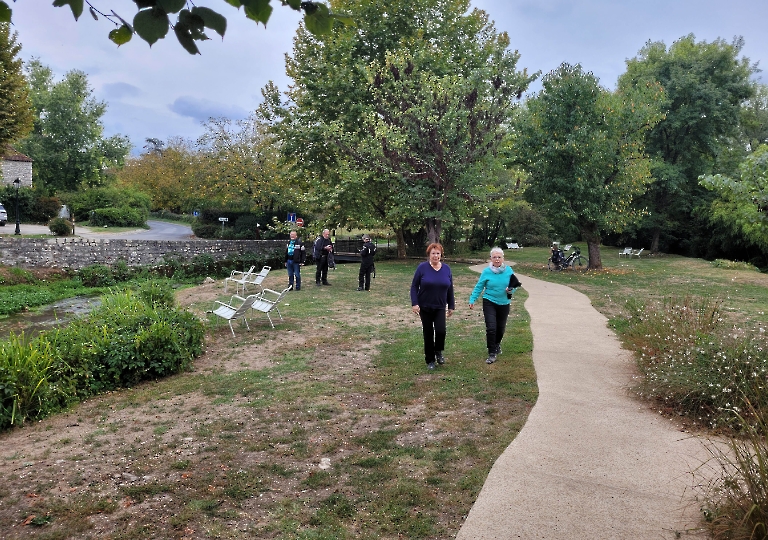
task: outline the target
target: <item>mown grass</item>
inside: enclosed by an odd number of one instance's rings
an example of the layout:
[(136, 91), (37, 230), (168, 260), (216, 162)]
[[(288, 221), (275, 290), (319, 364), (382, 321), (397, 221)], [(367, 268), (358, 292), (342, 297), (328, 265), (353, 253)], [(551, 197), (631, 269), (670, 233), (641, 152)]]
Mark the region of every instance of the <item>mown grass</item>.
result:
[[(232, 346), (221, 349), (223, 354), (272, 349), (265, 367), (247, 368), (247, 361), (176, 376), (107, 395), (80, 410), (78, 421), (92, 426), (87, 436), (68, 444), (39, 449), (54, 463), (60, 453), (76, 454), (85, 474), (64, 474), (56, 487), (65, 495), (36, 502), (35, 511), (50, 518), (36, 532), (75, 531), (70, 538), (179, 538), (445, 538), (455, 535), (476, 497), (493, 462), (522, 427), (538, 393), (530, 355), (532, 343), (522, 292), (516, 297), (502, 358), (492, 366), (486, 366), (482, 315), (461, 308), (449, 322), (447, 365), (431, 373), (424, 367), (419, 320), (411, 314), (408, 292), (416, 261), (378, 263), (372, 292), (356, 292), (357, 265), (342, 265), (329, 276), (333, 287), (315, 287), (307, 267), (304, 278), (311, 286), (290, 294), (277, 330), (255, 317), (248, 332), (239, 326)], [(23, 495), (26, 478), (10, 478), (7, 494), (0, 498), (0, 518), (16, 523), (30, 511)], [(456, 264), (457, 301), (464, 305), (478, 274)], [(79, 505), (67, 492), (73, 488), (117, 503), (93, 513), (94, 506)], [(232, 341), (228, 326), (213, 327), (213, 344)], [(18, 527), (10, 538), (27, 538), (31, 529)], [(275, 271), (271, 288), (279, 288), (286, 277)], [(83, 483), (83, 475), (100, 480)], [(16, 455), (14, 461), (35, 459)], [(80, 529), (87, 522), (99, 524)]]

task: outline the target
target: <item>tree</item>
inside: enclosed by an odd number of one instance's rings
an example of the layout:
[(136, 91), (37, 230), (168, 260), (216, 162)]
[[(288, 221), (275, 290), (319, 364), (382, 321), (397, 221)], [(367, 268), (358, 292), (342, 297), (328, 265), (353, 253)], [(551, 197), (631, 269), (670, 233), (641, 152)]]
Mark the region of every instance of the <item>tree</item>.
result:
[(718, 174), (702, 176), (699, 180), (703, 186), (718, 193), (720, 198), (712, 202), (712, 220), (726, 225), (739, 232), (751, 242), (757, 245), (764, 251), (768, 251), (768, 145), (763, 144), (747, 157), (740, 167), (738, 177), (732, 178)]
[(12, 143), (24, 137), (32, 130), (33, 124), (32, 104), (29, 97), (28, 84), (24, 76), (22, 60), (17, 57), (22, 47), (17, 42), (17, 32), (11, 34), (9, 24), (3, 23), (0, 26), (0, 154), (5, 149), (7, 144)]
[[(115, 28), (108, 33), (108, 38), (119, 46), (130, 41), (134, 33), (151, 45), (164, 38), (171, 28), (182, 47), (191, 54), (200, 54), (196, 42), (209, 39), (205, 33), (206, 28), (214, 31), (224, 38), (228, 19), (211, 8), (195, 5), (190, 9), (184, 9), (188, 0), (135, 0), (138, 11), (130, 23), (113, 10), (108, 13), (99, 10), (91, 0), (54, 0), (53, 5), (57, 7), (69, 6), (76, 20), (82, 15), (84, 4), (88, 5), (90, 14), (96, 21), (101, 16), (114, 24)], [(297, 11), (303, 11), (306, 28), (315, 35), (329, 34), (335, 20), (347, 24), (351, 22), (349, 18), (342, 15), (331, 13), (325, 4), (314, 1), (290, 0), (280, 0), (281, 4)], [(242, 7), (247, 18), (266, 26), (272, 12), (271, 0), (223, 0), (238, 9)], [(11, 23), (12, 11), (5, 0), (0, 0), (0, 22)], [(175, 23), (171, 24), (170, 15), (178, 14)]]
[(35, 113), (33, 132), (19, 144), (20, 149), (35, 160), (34, 180), (49, 191), (76, 191), (81, 185), (94, 186), (104, 182), (110, 169), (122, 166), (130, 148), (130, 141), (120, 134), (104, 139), (101, 120), (107, 105), (94, 99), (85, 73), (76, 70), (68, 72), (62, 81), (54, 82), (51, 70), (35, 59), (26, 66), (32, 90), (31, 95)]
[(742, 105), (741, 112), (741, 124), (747, 147), (750, 151), (754, 151), (762, 145), (768, 144), (768, 85), (758, 83), (754, 83), (754, 94)]
[(279, 127), (284, 155), (291, 156), (298, 174), (311, 178), (318, 201), (332, 222), (351, 223), (358, 219), (387, 224), (396, 231), (402, 257), (406, 231), (426, 227), (430, 240), (439, 239), (444, 219), (457, 226), (467, 214), (482, 167), (494, 154), (503, 136), (502, 123), (508, 118), (514, 102), (534, 78), (514, 70), (518, 55), (508, 50), (508, 35), (497, 34), (484, 11), (470, 10), (468, 0), (396, 0), (388, 3), (350, 1), (333, 3), (355, 17), (357, 28), (339, 27), (321, 41), (299, 29), (286, 71), (295, 81)]
[(205, 202), (205, 197), (200, 188), (201, 182), (198, 172), (201, 168), (200, 157), (192, 145), (181, 139), (170, 140), (166, 143), (156, 139), (148, 139), (148, 151), (138, 157), (128, 159), (127, 163), (117, 174), (116, 187), (134, 189), (145, 193), (150, 197), (152, 210), (164, 209), (176, 213), (189, 212)]
[(627, 61), (627, 71), (619, 78), (619, 88), (625, 91), (658, 81), (664, 89), (665, 118), (648, 133), (646, 144), (649, 154), (658, 160), (652, 171), (655, 181), (640, 202), (650, 210), (636, 234), (650, 237), (652, 251), (658, 251), (663, 243), (669, 249), (683, 250), (693, 255), (694, 247), (684, 248), (694, 238), (708, 236), (695, 216), (698, 210), (708, 207), (712, 198), (698, 182), (699, 175), (714, 173), (719, 153), (739, 137), (740, 106), (754, 93), (749, 78), (755, 70), (747, 58), (738, 58), (743, 45), (741, 38), (729, 44), (719, 39), (711, 43), (697, 42), (692, 34), (677, 40), (668, 50), (663, 42), (648, 42), (636, 57)]
[(651, 180), (650, 161), (644, 154), (643, 137), (661, 118), (659, 106), (663, 94), (659, 86), (650, 84), (642, 89), (634, 88), (629, 95), (619, 91), (612, 93), (600, 87), (596, 77), (583, 71), (580, 65), (562, 64), (559, 68), (544, 77), (542, 90), (526, 104), (516, 125), (516, 148), (521, 164), (530, 174), (525, 198), (545, 208), (549, 215), (561, 220), (574, 222), (588, 247), (590, 269), (602, 269), (599, 245), (602, 234), (607, 231), (618, 231), (640, 216), (633, 204), (634, 199), (645, 191)]
[(201, 167), (201, 189), (199, 195), (209, 200), (216, 200), (221, 204), (238, 207), (248, 210), (258, 209), (266, 212), (292, 203), (296, 196), (293, 186), (287, 179), (279, 164), (279, 149), (274, 138), (268, 134), (267, 125), (253, 114), (243, 120), (234, 121), (224, 118), (212, 118), (203, 124), (207, 131), (198, 139), (198, 149)]

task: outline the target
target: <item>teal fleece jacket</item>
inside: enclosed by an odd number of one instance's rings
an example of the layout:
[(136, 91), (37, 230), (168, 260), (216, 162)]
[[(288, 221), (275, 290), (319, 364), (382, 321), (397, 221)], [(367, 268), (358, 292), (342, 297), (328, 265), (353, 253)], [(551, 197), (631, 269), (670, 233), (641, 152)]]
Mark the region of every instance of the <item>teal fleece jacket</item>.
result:
[(506, 288), (509, 284), (510, 276), (514, 273), (511, 267), (507, 265), (502, 273), (496, 274), (488, 267), (483, 270), (476, 285), (471, 293), (469, 301), (470, 304), (475, 304), (482, 291), (482, 298), (486, 299), (498, 305), (509, 305), (511, 300), (507, 298)]

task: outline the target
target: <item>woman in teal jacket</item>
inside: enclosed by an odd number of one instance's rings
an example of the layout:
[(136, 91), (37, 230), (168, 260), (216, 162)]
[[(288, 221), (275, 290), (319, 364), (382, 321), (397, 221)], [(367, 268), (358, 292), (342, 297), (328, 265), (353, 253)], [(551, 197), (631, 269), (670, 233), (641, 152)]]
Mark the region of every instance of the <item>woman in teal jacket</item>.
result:
[(469, 301), (469, 308), (473, 309), (475, 303), (482, 293), (484, 318), (486, 327), (486, 338), (488, 353), (487, 364), (493, 364), (501, 351), (500, 344), (504, 335), (510, 308), (510, 298), (519, 284), (511, 267), (504, 263), (504, 253), (501, 248), (495, 247), (490, 252), (491, 261), (488, 267), (483, 270), (476, 285), (471, 293)]

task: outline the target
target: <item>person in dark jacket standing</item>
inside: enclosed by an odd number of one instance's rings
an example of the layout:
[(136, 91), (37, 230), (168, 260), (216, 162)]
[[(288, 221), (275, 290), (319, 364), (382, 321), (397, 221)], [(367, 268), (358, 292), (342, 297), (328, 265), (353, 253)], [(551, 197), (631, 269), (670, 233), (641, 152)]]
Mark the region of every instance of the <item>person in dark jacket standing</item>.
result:
[(301, 277), (300, 272), (301, 266), (305, 263), (306, 253), (305, 247), (302, 241), (298, 236), (297, 231), (293, 230), (290, 233), (290, 238), (286, 248), (285, 256), (289, 282), (288, 286), (297, 291), (301, 290)]
[(328, 268), (328, 256), (333, 250), (333, 246), (330, 237), (330, 229), (324, 229), (321, 236), (315, 240), (313, 250), (313, 256), (316, 262), (316, 285), (330, 285), (327, 280)]
[(370, 236), (366, 235), (362, 237), (364, 242), (361, 252), (361, 264), (359, 272), (359, 285), (357, 291), (370, 290), (371, 276), (374, 266), (374, 256), (376, 252), (376, 246), (371, 241)]
[(417, 267), (412, 283), (410, 293), (412, 305), (412, 311), (420, 316), (423, 329), (425, 359), (428, 369), (433, 370), (437, 364), (445, 364), (443, 353), (446, 335), (446, 316), (450, 317), (455, 309), (455, 301), (452, 274), (448, 265), (442, 263), (443, 247), (438, 243), (432, 243), (427, 248), (428, 262), (423, 262)]

